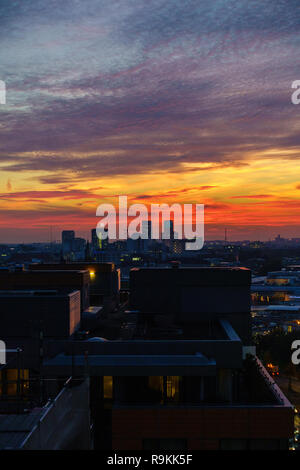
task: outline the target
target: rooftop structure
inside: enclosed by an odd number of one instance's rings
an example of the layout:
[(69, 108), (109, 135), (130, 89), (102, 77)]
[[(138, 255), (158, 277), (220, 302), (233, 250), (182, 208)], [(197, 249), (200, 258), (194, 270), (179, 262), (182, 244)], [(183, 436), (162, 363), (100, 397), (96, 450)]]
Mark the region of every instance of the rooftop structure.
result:
[[(47, 290), (52, 289), (60, 291), (73, 290), (80, 290), (81, 308), (83, 311), (89, 307), (89, 291), (90, 275), (88, 270), (77, 270), (75, 265), (72, 270), (67, 271), (67, 270), (52, 269), (46, 270), (41, 268), (27, 271), (25, 270), (0, 270), (0, 285), (2, 290), (25, 290), (42, 289)], [(45, 265), (36, 265), (40, 267)]]
[[(293, 434), (294, 409), (256, 357), (251, 338), (250, 290), (251, 276), (250, 270), (239, 268), (181, 268), (176, 265), (172, 268), (138, 268), (130, 271), (130, 308), (111, 311), (91, 334), (78, 340), (75, 335), (60, 335), (45, 337), (42, 343), (42, 354), (35, 366), (40, 376), (50, 381), (52, 388), (69, 376), (85, 382), (89, 376), (90, 414), (93, 426), (94, 448), (119, 450), (160, 449), (286, 449)], [(104, 266), (93, 271), (100, 283), (102, 273), (114, 273), (113, 266)], [(24, 298), (52, 299), (50, 294), (27, 293)], [(16, 347), (26, 340), (8, 337), (8, 347)], [(24, 359), (33, 352), (28, 345), (24, 350)], [(27, 338), (29, 343), (40, 344), (38, 338)], [(18, 309), (14, 308), (11, 312), (20, 321)], [(0, 306), (9, 294), (3, 293), (0, 297)], [(99, 315), (99, 311), (92, 309), (86, 315)], [(15, 299), (23, 298), (19, 292)], [(89, 270), (96, 266), (88, 264)]]
[(32, 338), (35, 329), (42, 330), (44, 338), (67, 338), (73, 334), (80, 325), (80, 291), (75, 291), (68, 293), (61, 293), (55, 290), (26, 290), (8, 291), (0, 291), (0, 307), (1, 329), (1, 336), (5, 341), (9, 338)]
[(110, 310), (116, 307), (119, 300), (120, 278), (120, 270), (116, 268), (113, 263), (85, 262), (73, 262), (75, 263), (43, 264), (30, 264), (29, 269), (33, 271), (39, 271), (43, 270), (47, 271), (56, 270), (61, 271), (88, 270), (90, 277), (90, 290), (89, 292), (91, 305), (103, 305), (106, 310)]

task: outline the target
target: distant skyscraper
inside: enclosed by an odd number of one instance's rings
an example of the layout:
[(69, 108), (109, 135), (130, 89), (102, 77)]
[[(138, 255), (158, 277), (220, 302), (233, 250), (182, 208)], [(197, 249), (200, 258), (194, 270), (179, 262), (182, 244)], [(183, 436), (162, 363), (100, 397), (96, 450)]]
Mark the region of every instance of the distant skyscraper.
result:
[[(108, 246), (108, 237), (102, 239), (101, 237), (98, 237), (96, 229), (92, 229), (91, 231), (92, 245), (93, 249), (96, 250), (106, 250)], [(109, 230), (106, 228), (103, 230), (106, 232)]]
[(96, 229), (92, 229), (91, 232), (91, 243), (93, 248), (96, 248), (98, 245), (98, 239), (96, 231)]
[(173, 221), (171, 220), (167, 221), (164, 221), (163, 227), (162, 238), (168, 240), (174, 240), (174, 228)]
[(72, 251), (76, 252), (80, 252), (85, 250), (86, 242), (86, 240), (82, 238), (77, 237), (72, 240)]
[(146, 220), (144, 221), (142, 221), (142, 226), (141, 230), (142, 234), (142, 241), (141, 239), (142, 250), (140, 251), (148, 251), (151, 244), (152, 227), (151, 222), (152, 221)]
[[(91, 231), (92, 247), (92, 253), (96, 260), (102, 262), (107, 261), (107, 251), (109, 247), (109, 241), (107, 236), (104, 240), (98, 237), (96, 229), (92, 229)], [(108, 230), (106, 227), (104, 230), (106, 233)]]
[(64, 243), (64, 241), (69, 241), (74, 239), (75, 238), (75, 234), (74, 230), (66, 230), (62, 231), (62, 243)]
[(62, 250), (64, 256), (72, 251), (72, 245), (75, 238), (75, 232), (72, 230), (64, 230), (66, 231), (62, 231)]
[(142, 234), (144, 234), (145, 238), (150, 240), (151, 239), (152, 231), (152, 224), (150, 220), (145, 220), (147, 221), (142, 221)]

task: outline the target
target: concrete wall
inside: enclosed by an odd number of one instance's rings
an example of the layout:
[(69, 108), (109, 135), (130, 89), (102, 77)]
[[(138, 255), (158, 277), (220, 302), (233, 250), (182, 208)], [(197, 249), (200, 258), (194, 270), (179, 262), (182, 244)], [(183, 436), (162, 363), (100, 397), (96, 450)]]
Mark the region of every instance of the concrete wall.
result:
[(49, 337), (58, 338), (68, 338), (80, 324), (80, 291), (76, 290), (67, 294), (41, 295), (37, 295), (23, 294), (17, 291), (7, 291), (7, 294), (0, 295), (1, 300), (0, 305), (1, 327), (1, 335), (3, 340), (16, 337), (23, 338), (32, 338), (37, 331), (42, 330), (45, 338)]
[(87, 379), (78, 386), (65, 387), (46, 410), (39, 422), (35, 427), (22, 445), (22, 449), (31, 450), (63, 450), (90, 449), (90, 421), (89, 398), (89, 379)]

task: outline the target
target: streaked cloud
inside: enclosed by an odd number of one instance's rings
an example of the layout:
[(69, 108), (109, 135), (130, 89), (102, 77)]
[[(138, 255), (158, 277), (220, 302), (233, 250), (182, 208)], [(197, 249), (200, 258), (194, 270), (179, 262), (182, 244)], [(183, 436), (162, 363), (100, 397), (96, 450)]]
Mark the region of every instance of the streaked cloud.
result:
[[(0, 108), (0, 211), (12, 228), (23, 215), (24, 226), (35, 227), (33, 212), (42, 224), (55, 219), (61, 223), (60, 210), (67, 211), (63, 223), (71, 223), (76, 212), (87, 226), (95, 226), (95, 201), (126, 193), (139, 200), (168, 199), (178, 202), (199, 201), (207, 204), (208, 224), (214, 224), (209, 215), (213, 209), (220, 226), (227, 220), (235, 226), (237, 235), (239, 225), (258, 227), (266, 220), (276, 226), (284, 222), (288, 226), (299, 225), (300, 220), (288, 208), (297, 207), (300, 146), (300, 108), (291, 104), (291, 83), (300, 77), (299, 49), (300, 43), (300, 5), (298, 0), (214, 0), (207, 2), (196, 0), (115, 0), (57, 1), (28, 0), (22, 3), (3, 0), (0, 4), (0, 78), (7, 83), (7, 105)], [(286, 216), (281, 211), (283, 197), (286, 202)]]

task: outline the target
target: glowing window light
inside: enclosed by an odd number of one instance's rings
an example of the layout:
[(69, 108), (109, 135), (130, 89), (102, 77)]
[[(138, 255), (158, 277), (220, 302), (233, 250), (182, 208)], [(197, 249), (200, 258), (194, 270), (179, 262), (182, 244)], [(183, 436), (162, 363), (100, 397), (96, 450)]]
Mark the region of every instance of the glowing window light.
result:
[(112, 399), (113, 397), (113, 377), (111, 376), (104, 376), (103, 379), (103, 385), (104, 399)]

